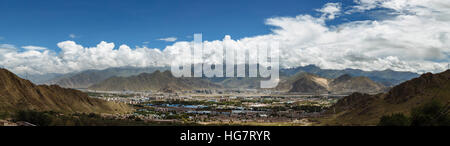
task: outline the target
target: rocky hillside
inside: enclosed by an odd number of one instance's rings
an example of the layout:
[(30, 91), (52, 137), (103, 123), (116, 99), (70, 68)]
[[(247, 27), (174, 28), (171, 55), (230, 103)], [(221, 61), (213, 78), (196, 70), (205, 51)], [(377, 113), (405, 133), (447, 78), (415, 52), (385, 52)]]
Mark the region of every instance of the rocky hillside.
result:
[(343, 94), (356, 92), (367, 93), (377, 93), (384, 92), (387, 88), (383, 85), (373, 81), (370, 78), (366, 77), (352, 77), (349, 75), (345, 74), (331, 81), (328, 86), (329, 86), (330, 91), (334, 93)]
[(377, 71), (365, 71), (357, 69), (346, 69), (340, 70), (326, 69), (322, 69), (314, 65), (309, 65), (307, 66), (303, 66), (294, 68), (286, 69), (281, 69), (280, 72), (288, 76), (291, 76), (296, 74), (302, 72), (313, 74), (326, 78), (330, 78), (332, 79), (337, 78), (343, 75), (347, 74), (354, 77), (358, 76), (362, 76), (367, 77), (374, 81), (382, 84), (389, 87), (397, 85), (403, 82), (419, 76), (421, 75), (411, 72), (406, 72), (389, 70)]
[(426, 73), (418, 77), (394, 87), (386, 93), (374, 95), (355, 93), (340, 100), (326, 112), (329, 114), (329, 119), (324, 120), (323, 123), (334, 125), (374, 125), (378, 123), (381, 116), (396, 113), (410, 114), (409, 113), (411, 109), (422, 105), (433, 100), (440, 102), (445, 105), (450, 102), (450, 70), (437, 74)]
[(221, 86), (200, 78), (177, 78), (172, 75), (170, 71), (161, 72), (157, 71), (151, 74), (147, 73), (143, 73), (139, 75), (135, 76), (127, 77), (113, 77), (92, 86), (88, 88), (92, 90), (109, 91), (121, 91), (125, 90), (134, 91), (153, 91), (180, 90), (203, 89), (217, 88), (221, 87)]
[(386, 87), (381, 84), (377, 83), (366, 77), (353, 77), (346, 74), (339, 77), (335, 79), (331, 79), (320, 77), (319, 76), (307, 73), (300, 73), (286, 80), (279, 84), (278, 89), (283, 90), (289, 89), (289, 92), (310, 93), (325, 93), (330, 92), (334, 94), (347, 94), (355, 92), (370, 93), (379, 93), (385, 91)]
[(328, 83), (329, 85), (329, 79), (319, 77), (315, 75), (309, 74), (304, 74), (298, 79), (294, 81), (289, 91), (290, 92), (310, 93), (324, 93), (328, 92), (329, 88)]
[(127, 105), (103, 101), (104, 100), (90, 98), (86, 94), (76, 90), (62, 88), (56, 85), (46, 86), (48, 85), (36, 85), (27, 80), (22, 79), (5, 69), (0, 69), (0, 112), (14, 112), (20, 110), (56, 111), (66, 113), (78, 112), (97, 113), (122, 113), (130, 111), (130, 109)]

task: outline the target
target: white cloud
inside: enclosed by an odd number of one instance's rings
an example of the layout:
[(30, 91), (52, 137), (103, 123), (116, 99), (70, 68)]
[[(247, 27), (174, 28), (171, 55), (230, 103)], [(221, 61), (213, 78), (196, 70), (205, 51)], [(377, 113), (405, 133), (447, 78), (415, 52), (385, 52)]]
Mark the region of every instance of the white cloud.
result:
[(144, 44), (149, 44), (149, 41), (145, 41), (145, 42), (142, 43)]
[[(17, 50), (17, 49), (14, 45), (8, 44), (0, 44), (0, 61), (5, 60), (6, 60), (4, 56), (5, 56), (5, 54), (12, 52), (16, 52)], [(0, 63), (0, 67), (2, 67), (5, 65), (1, 64)]]
[(323, 13), (322, 16), (323, 19), (335, 19), (336, 17), (336, 16), (340, 15), (341, 9), (341, 4), (339, 3), (328, 3), (324, 5), (323, 8), (319, 9), (316, 10), (322, 13)]
[(175, 37), (166, 37), (168, 38), (163, 38), (157, 39), (161, 41), (171, 42), (174, 42), (178, 39)]
[(357, 3), (357, 5), (352, 7), (354, 8), (349, 10), (349, 11), (353, 13), (354, 12), (360, 12), (376, 8), (380, 6), (383, 1), (387, 1), (385, 0), (354, 0), (355, 3)]
[(9, 49), (14, 49), (15, 51), (16, 47), (14, 45), (8, 44), (0, 44), (0, 49), (7, 50), (5, 49), (11, 50)]
[(73, 39), (77, 37), (75, 34), (69, 34), (69, 37)]
[[(335, 69), (354, 68), (366, 70), (379, 70), (390, 69), (402, 71), (424, 72), (428, 71), (437, 72), (445, 70), (449, 61), (450, 49), (450, 1), (432, 0), (355, 0), (359, 4), (351, 9), (352, 13), (363, 12), (378, 8), (388, 9), (397, 14), (387, 19), (355, 21), (333, 26), (326, 26), (326, 21), (340, 15), (349, 14), (340, 12), (340, 6), (328, 4), (319, 10), (325, 15), (314, 17), (310, 15), (299, 15), (295, 17), (278, 17), (267, 19), (266, 24), (275, 27), (270, 34), (244, 38), (239, 40), (234, 40), (227, 36), (222, 40), (205, 41), (203, 45), (211, 50), (205, 59), (211, 62), (220, 62), (221, 58), (216, 56), (223, 46), (230, 46), (234, 49), (254, 49), (262, 43), (280, 42), (280, 59), (282, 67), (293, 67), (314, 64), (322, 68)], [(171, 61), (184, 61), (188, 56), (186, 52), (190, 49), (190, 42), (180, 41), (168, 46), (162, 50), (143, 47), (131, 48), (126, 45), (121, 45), (117, 49), (114, 43), (102, 42), (94, 47), (84, 47), (72, 41), (65, 41), (57, 44), (61, 51), (57, 53), (47, 50), (42, 51), (30, 50), (20, 52), (11, 45), (0, 45), (0, 64), (16, 72), (42, 73), (55, 72), (64, 73), (89, 69), (102, 69), (110, 67), (131, 66), (157, 66), (170, 65)], [(168, 41), (176, 41), (176, 38), (172, 38)]]
[(47, 48), (46, 47), (34, 46), (23, 46), (21, 47), (27, 50), (47, 50)]

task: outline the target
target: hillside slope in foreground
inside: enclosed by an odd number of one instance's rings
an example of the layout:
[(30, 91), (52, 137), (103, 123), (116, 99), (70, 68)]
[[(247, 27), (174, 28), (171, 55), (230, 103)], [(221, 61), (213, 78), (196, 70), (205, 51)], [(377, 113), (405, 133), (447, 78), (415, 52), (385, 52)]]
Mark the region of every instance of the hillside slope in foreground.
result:
[(86, 94), (78, 90), (62, 88), (56, 85), (41, 85), (37, 86), (29, 81), (20, 78), (6, 69), (0, 69), (0, 112), (5, 113), (12, 113), (21, 110), (51, 111), (55, 111), (65, 113), (73, 113), (77, 112), (92, 113), (125, 113), (131, 111), (131, 108), (124, 104), (109, 102), (98, 99), (91, 98)]
[(319, 119), (319, 125), (376, 125), (379, 121), (380, 117), (396, 113), (400, 113), (410, 115), (411, 109), (421, 106), (432, 101), (436, 101), (448, 106), (450, 102), (450, 69), (444, 72), (436, 74), (428, 73), (424, 74), (419, 77), (405, 82), (392, 88), (389, 92), (375, 95), (371, 95), (358, 93), (355, 93), (340, 100), (326, 112), (325, 118)]

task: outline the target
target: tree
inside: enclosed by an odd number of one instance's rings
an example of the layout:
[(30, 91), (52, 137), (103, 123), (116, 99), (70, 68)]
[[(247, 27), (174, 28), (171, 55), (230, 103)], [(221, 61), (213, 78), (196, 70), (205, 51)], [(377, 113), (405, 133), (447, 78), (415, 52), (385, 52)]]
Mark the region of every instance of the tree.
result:
[(433, 102), (426, 103), (425, 105), (412, 109), (411, 114), (411, 125), (414, 126), (450, 126), (450, 120), (449, 109), (448, 105), (444, 106), (440, 103), (436, 101), (431, 101)]
[(379, 126), (409, 126), (410, 124), (410, 119), (404, 115), (400, 113), (396, 114), (394, 114), (381, 117), (380, 121), (378, 125)]
[(408, 117), (402, 114), (393, 114), (389, 116), (384, 116), (380, 118), (379, 126), (450, 126), (450, 117), (449, 110), (450, 108), (448, 102), (445, 106), (440, 103), (441, 102), (436, 101), (432, 101), (427, 103), (421, 106), (411, 109), (411, 117)]
[(41, 126), (51, 126), (52, 122), (53, 124), (54, 118), (49, 113), (33, 111), (20, 111), (16, 113), (15, 121), (24, 121)]

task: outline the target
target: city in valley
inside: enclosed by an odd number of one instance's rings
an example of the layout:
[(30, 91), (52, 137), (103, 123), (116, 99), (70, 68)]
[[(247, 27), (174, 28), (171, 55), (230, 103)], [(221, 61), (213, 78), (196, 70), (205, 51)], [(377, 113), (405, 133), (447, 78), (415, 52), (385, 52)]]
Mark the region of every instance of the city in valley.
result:
[(339, 0), (327, 1), (319, 0), (235, 1), (231, 2), (206, 0), (152, 1), (122, 1), (98, 0), (94, 1), (70, 0), (60, 1), (0, 0), (0, 126), (218, 126), (419, 126), (450, 126), (450, 0)]
[(179, 123), (187, 124), (191, 123), (205, 125), (300, 125), (309, 125), (314, 121), (307, 120), (310, 118), (316, 118), (321, 116), (321, 112), (333, 105), (339, 99), (346, 95), (318, 94), (298, 94), (292, 93), (274, 92), (255, 89), (239, 90), (211, 90), (199, 90), (185, 91), (173, 93), (153, 92), (115, 91), (101, 91), (83, 90), (91, 97), (113, 102), (119, 102), (131, 105), (135, 108), (134, 113), (122, 114), (103, 114), (102, 116), (119, 119), (129, 119), (131, 118), (151, 122), (156, 122)]

